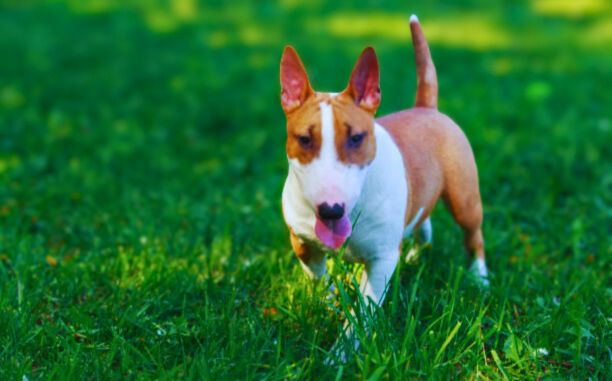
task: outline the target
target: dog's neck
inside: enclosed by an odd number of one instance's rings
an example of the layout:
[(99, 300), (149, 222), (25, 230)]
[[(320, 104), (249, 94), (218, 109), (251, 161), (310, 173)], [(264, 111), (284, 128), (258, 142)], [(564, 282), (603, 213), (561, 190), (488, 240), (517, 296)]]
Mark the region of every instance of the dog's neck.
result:
[[(370, 166), (361, 195), (355, 207), (351, 213), (351, 219), (358, 216), (359, 210), (366, 208), (376, 209), (377, 205), (384, 199), (390, 197), (396, 198), (398, 192), (404, 195), (402, 200), (406, 200), (406, 193), (408, 190), (408, 184), (405, 174), (406, 172), (402, 156), (397, 146), (387, 131), (379, 124), (375, 123), (376, 147), (376, 156)], [(397, 204), (398, 210), (404, 210), (402, 206)]]

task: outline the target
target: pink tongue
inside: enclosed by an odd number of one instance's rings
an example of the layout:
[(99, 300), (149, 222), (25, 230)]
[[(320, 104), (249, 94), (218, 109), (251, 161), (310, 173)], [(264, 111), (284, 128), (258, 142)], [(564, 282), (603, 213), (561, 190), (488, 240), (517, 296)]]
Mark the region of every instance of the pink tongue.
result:
[(328, 220), (316, 219), (315, 232), (317, 236), (323, 244), (333, 249), (338, 249), (346, 240), (350, 236), (352, 229), (349, 217), (345, 216), (340, 219), (334, 221)]

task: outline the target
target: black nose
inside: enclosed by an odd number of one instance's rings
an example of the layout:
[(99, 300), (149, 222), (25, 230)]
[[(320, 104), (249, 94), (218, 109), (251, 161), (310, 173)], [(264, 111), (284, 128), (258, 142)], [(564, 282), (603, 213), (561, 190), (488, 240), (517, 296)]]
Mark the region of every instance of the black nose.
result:
[(332, 206), (325, 202), (325, 203), (318, 205), (318, 212), (319, 216), (323, 219), (330, 220), (337, 220), (344, 216), (344, 206), (336, 203)]

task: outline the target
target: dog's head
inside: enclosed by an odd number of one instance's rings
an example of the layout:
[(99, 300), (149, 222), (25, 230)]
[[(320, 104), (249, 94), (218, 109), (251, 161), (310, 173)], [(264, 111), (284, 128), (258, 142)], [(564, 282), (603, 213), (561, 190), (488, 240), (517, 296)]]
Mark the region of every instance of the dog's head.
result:
[(324, 93), (313, 91), (303, 64), (293, 48), (288, 46), (284, 51), (280, 66), (281, 92), (281, 104), (287, 119), (287, 136), (286, 149), (291, 169), (296, 176), (307, 202), (316, 214), (315, 232), (323, 244), (334, 249), (340, 247), (350, 234), (352, 228), (348, 216), (360, 196), (369, 165), (375, 157), (376, 147), (374, 128), (374, 115), (380, 103), (379, 68), (375, 52), (370, 46), (363, 51), (354, 68), (346, 89), (340, 93)]

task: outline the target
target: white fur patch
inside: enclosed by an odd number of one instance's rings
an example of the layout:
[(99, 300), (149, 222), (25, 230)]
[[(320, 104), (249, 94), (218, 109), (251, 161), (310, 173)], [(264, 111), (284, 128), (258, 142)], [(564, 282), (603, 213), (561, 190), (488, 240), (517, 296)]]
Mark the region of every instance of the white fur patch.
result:
[(431, 244), (433, 239), (433, 230), (431, 221), (431, 217), (428, 217), (422, 224), (420, 229), (421, 233), (422, 240), (426, 243)]
[(318, 160), (325, 162), (330, 162), (338, 159), (334, 144), (335, 136), (333, 114), (333, 110), (331, 105), (321, 101), (319, 105), (321, 112), (321, 123), (322, 145)]
[(406, 238), (411, 235), (416, 224), (417, 224), (421, 217), (423, 213), (424, 209), (422, 206), (417, 212), (417, 213), (406, 227), (405, 226), (404, 233), (404, 238)]
[(488, 270), (484, 258), (476, 258), (472, 264), (470, 271), (480, 279), (481, 284), (486, 287), (489, 286), (488, 274)]
[(397, 146), (389, 134), (382, 126), (375, 124), (376, 150), (376, 156), (371, 164), (358, 202), (351, 214), (351, 221), (354, 221), (353, 234), (349, 243), (349, 249), (356, 259), (368, 260), (384, 252), (392, 252), (398, 249), (403, 237), (408, 188), (402, 156)]
[(482, 277), (487, 277), (488, 275), (488, 270), (485, 263), (485, 260), (481, 258), (477, 258), (475, 261), (475, 264), (478, 275), (480, 275)]

